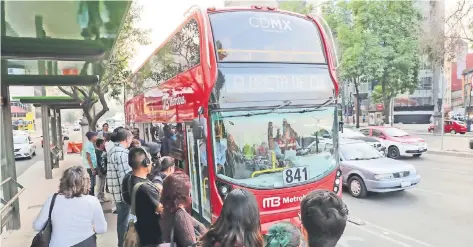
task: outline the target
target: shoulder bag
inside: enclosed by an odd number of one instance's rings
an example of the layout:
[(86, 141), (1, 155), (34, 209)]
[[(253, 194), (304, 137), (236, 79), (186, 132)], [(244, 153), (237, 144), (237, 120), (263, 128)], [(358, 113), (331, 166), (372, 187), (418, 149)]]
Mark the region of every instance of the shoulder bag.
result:
[(52, 229), (52, 224), (51, 217), (52, 211), (54, 207), (55, 201), (58, 194), (59, 193), (55, 193), (52, 198), (49, 210), (48, 220), (43, 228), (34, 238), (32, 242), (31, 247), (49, 247), (50, 239), (51, 241)]
[[(124, 247), (139, 247), (140, 245), (139, 237), (134, 220), (135, 219), (131, 219), (128, 224), (128, 229), (125, 235), (125, 238)], [(136, 212), (135, 208), (136, 204), (136, 193), (138, 190), (140, 186), (144, 184), (145, 183), (141, 182), (134, 185), (132, 190), (131, 193), (131, 214), (135, 216), (136, 216)], [(131, 181), (132, 178), (131, 175), (129, 179)], [(131, 186), (131, 182), (129, 183)]]

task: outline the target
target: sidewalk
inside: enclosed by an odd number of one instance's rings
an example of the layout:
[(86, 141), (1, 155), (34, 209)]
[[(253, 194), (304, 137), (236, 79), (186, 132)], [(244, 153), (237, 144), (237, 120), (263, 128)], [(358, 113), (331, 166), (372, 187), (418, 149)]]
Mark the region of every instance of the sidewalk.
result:
[[(32, 166), (18, 178), (18, 182), (23, 185), (26, 189), (19, 197), (20, 207), (21, 229), (14, 231), (6, 231), (2, 233), (0, 246), (9, 247), (21, 247), (30, 246), (32, 240), (36, 233), (32, 228), (33, 222), (47, 198), (57, 190), (59, 185), (59, 180), (64, 170), (74, 165), (81, 164), (81, 159), (79, 154), (65, 155), (65, 160), (60, 162), (60, 168), (53, 170), (53, 179), (47, 180), (44, 177), (44, 167), (43, 162), (39, 162)], [(116, 226), (116, 215), (112, 214), (111, 203), (105, 203), (103, 206), (106, 219), (108, 223), (108, 229), (107, 233), (98, 236), (98, 247), (117, 247)]]

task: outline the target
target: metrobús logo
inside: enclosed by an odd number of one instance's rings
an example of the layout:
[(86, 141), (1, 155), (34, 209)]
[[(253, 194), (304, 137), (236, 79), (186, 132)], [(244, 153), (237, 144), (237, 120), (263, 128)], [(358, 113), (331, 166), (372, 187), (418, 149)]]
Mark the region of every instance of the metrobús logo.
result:
[(184, 96), (180, 95), (176, 95), (178, 96), (164, 96), (163, 99), (163, 110), (167, 110), (172, 106), (181, 105), (186, 104), (186, 100)]
[(300, 196), (296, 196), (280, 197), (272, 197), (264, 198), (262, 204), (263, 208), (273, 208), (281, 206), (282, 204), (286, 204), (290, 203), (299, 202), (306, 196), (304, 195)]

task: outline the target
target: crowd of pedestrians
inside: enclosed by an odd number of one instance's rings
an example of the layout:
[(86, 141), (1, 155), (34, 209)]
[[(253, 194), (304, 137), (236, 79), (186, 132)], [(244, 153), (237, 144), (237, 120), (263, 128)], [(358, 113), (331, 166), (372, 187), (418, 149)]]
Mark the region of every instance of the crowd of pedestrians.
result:
[(49, 247), (96, 247), (96, 234), (106, 233), (107, 226), (101, 204), (107, 200), (105, 192), (110, 195), (116, 209), (118, 247), (187, 247), (192, 246), (217, 247), (335, 247), (345, 229), (348, 215), (347, 207), (337, 195), (330, 191), (316, 190), (305, 196), (300, 205), (300, 228), (284, 221), (271, 226), (266, 235), (261, 234), (260, 214), (257, 200), (252, 193), (244, 189), (234, 189), (226, 196), (220, 216), (208, 229), (191, 215), (191, 182), (187, 174), (177, 170), (175, 159), (168, 156), (154, 157), (143, 146), (144, 142), (135, 131), (120, 127), (108, 133), (108, 125), (104, 124), (101, 133), (90, 132), (86, 134), (87, 140), (82, 151), (83, 165), (68, 168), (61, 178), (58, 192), (48, 198), (33, 225), (35, 230), (40, 231), (50, 222), (53, 228), (49, 243)]

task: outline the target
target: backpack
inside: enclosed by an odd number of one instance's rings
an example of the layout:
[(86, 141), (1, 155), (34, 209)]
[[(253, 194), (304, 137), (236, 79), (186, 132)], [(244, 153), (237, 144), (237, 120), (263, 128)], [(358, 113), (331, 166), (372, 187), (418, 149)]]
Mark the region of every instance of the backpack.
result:
[[(134, 220), (132, 219), (131, 219), (128, 224), (128, 229), (125, 235), (124, 247), (139, 247), (140, 245), (140, 241), (138, 233), (136, 229), (136, 225)], [(134, 185), (131, 191), (131, 214), (136, 216), (135, 206), (136, 200), (136, 194), (138, 190), (138, 189), (145, 183), (141, 182)], [(129, 181), (131, 181), (131, 177), (130, 176)]]
[(106, 175), (107, 171), (107, 166), (108, 162), (107, 157), (107, 152), (103, 152), (102, 151), (101, 160), (100, 164), (97, 164), (99, 169), (102, 174)]

